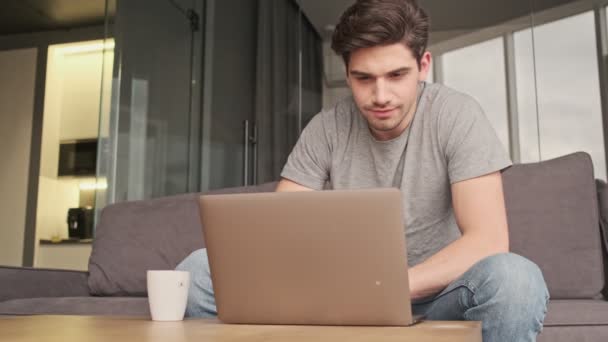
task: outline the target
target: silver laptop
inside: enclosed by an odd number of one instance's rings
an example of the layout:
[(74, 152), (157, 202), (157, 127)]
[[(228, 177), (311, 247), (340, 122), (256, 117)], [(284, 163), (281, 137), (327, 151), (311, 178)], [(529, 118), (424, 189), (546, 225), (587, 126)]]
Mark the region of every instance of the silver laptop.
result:
[(409, 289), (407, 257), (402, 214), (402, 201), (400, 192), (395, 189), (375, 189), (369, 190), (325, 191), (216, 195), (200, 196), (200, 207), (219, 319), (226, 323), (257, 324), (353, 325), (406, 326), (418, 321), (412, 317)]

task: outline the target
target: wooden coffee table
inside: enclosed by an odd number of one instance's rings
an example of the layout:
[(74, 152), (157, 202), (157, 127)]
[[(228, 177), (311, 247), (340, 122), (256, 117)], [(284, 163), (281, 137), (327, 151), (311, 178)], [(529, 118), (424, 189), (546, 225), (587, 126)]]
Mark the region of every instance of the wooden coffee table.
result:
[(330, 341), (382, 342), (387, 341), (481, 342), (481, 322), (426, 321), (410, 327), (370, 327), (302, 326), (238, 325), (221, 324), (217, 320), (203, 319), (190, 319), (179, 322), (155, 322), (145, 318), (90, 316), (54, 316), (0, 316), (0, 341), (24, 342), (28, 341), (59, 341), (63, 342), (80, 341), (108, 341), (112, 342), (131, 341), (190, 341), (203, 342), (228, 341), (232, 342), (249, 341), (262, 341), (266, 342), (281, 341), (317, 341), (321, 342)]

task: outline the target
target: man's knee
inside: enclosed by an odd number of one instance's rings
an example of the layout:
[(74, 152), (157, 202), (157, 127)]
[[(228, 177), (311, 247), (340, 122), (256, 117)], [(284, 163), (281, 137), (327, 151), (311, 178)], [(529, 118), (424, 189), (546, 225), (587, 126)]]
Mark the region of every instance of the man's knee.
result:
[(478, 304), (486, 303), (493, 305), (502, 312), (500, 316), (523, 322), (533, 322), (541, 326), (546, 310), (546, 306), (549, 295), (541, 270), (536, 264), (525, 258), (516, 254), (504, 253), (485, 258), (475, 265), (470, 271), (473, 284), (477, 287), (474, 297)]
[(209, 267), (208, 258), (207, 254), (206, 249), (202, 248), (194, 251), (189, 255), (181, 262), (177, 265), (176, 270), (187, 271), (191, 272), (191, 274), (204, 273), (209, 273)]
[(176, 270), (186, 271), (190, 272), (191, 284), (191, 291), (193, 290), (202, 289), (206, 291), (212, 291), (211, 277), (210, 272), (208, 257), (206, 249), (200, 249), (193, 252), (180, 263), (176, 268)]
[(208, 258), (206, 249), (200, 249), (193, 252), (180, 263), (175, 270), (189, 271), (191, 280), (188, 296), (188, 302), (186, 311), (186, 315), (190, 317), (203, 317), (214, 316), (216, 312), (214, 294), (210, 273)]
[(503, 296), (513, 301), (528, 301), (536, 297), (545, 297), (548, 293), (544, 279), (541, 270), (536, 264), (525, 258), (516, 254), (510, 253), (504, 253), (495, 255), (485, 258), (472, 267), (471, 271), (473, 275), (475, 285), (480, 289), (487, 289), (492, 296)]

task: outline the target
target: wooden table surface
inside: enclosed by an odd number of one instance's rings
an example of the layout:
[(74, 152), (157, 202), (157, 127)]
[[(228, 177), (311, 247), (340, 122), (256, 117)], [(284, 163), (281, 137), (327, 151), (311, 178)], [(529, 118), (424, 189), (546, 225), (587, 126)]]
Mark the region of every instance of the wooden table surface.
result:
[(362, 342), (371, 341), (375, 342), (392, 341), (475, 342), (481, 342), (481, 322), (471, 322), (426, 321), (410, 327), (355, 327), (333, 326), (286, 326), (254, 325), (232, 325), (220, 323), (216, 320), (204, 319), (190, 319), (178, 322), (155, 322), (146, 318), (99, 316), (62, 316), (58, 315), (42, 316), (0, 316), (0, 341), (24, 342), (28, 341), (59, 341), (63, 342), (80, 341), (94, 342), (99, 341), (119, 342), (124, 341), (174, 341), (221, 342), (260, 341), (268, 342), (277, 341), (320, 341), (351, 341)]

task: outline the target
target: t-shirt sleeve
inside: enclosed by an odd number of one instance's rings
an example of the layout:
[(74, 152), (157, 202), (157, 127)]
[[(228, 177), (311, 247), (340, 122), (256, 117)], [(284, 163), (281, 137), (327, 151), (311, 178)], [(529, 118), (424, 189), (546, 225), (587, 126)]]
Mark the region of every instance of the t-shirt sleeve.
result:
[(494, 129), (485, 115), (480, 105), (472, 98), (463, 94), (453, 94), (442, 107), (439, 119), (439, 133), (440, 143), (443, 148), (447, 162), (448, 175), (451, 184), (502, 170), (512, 165), (511, 161), (506, 149), (498, 138)]
[(323, 114), (321, 113), (312, 118), (308, 125), (304, 128), (285, 165), (281, 173), (281, 177), (288, 179), (303, 186), (316, 190), (321, 190), (329, 176), (331, 161), (331, 151), (330, 140), (328, 139)]

